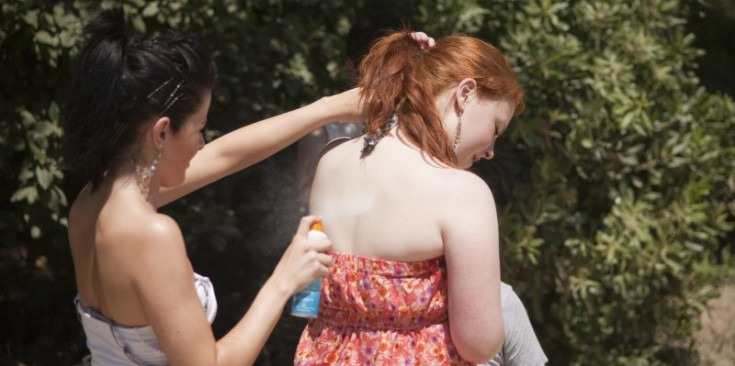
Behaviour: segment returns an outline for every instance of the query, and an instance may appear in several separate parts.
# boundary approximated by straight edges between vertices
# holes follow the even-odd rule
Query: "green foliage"
[[[705,301],[715,295],[715,287],[725,273],[735,231],[735,105],[730,97],[708,91],[698,77],[702,52],[694,47],[701,32],[710,45],[723,44],[704,22],[696,23],[697,38],[686,28],[691,8],[704,15],[700,2],[675,0],[587,1],[516,0],[508,1],[411,0],[397,3],[277,0],[255,1],[218,0],[24,1],[0,5],[0,90],[0,260],[3,363],[70,364],[87,352],[73,310],[74,282],[65,229],[66,209],[81,185],[58,170],[59,116],[71,60],[80,48],[82,24],[99,9],[122,4],[134,29],[154,35],[170,27],[201,34],[215,53],[220,75],[210,116],[210,137],[346,88],[349,83],[342,67],[346,35],[352,23],[364,9],[381,7],[412,15],[411,25],[438,37],[457,32],[477,35],[499,46],[516,70],[524,88],[528,106],[496,148],[496,160],[475,170],[492,186],[500,212],[504,280],[513,284],[525,301],[552,365],[628,364],[649,365],[696,363],[690,339]],[[294,149],[288,149],[265,162],[219,182],[163,209],[182,226],[195,270],[214,278],[221,308],[213,329],[220,336],[239,318],[289,242],[299,216],[294,179]],[[259,365],[289,364],[304,322],[284,315],[258,361]]]
[[[547,347],[560,365],[627,364],[653,365],[694,362],[691,333],[706,300],[716,295],[712,286],[724,273],[715,263],[720,243],[732,232],[735,215],[735,151],[733,147],[734,104],[730,98],[706,93],[693,72],[700,52],[691,46],[695,37],[684,30],[685,9],[680,1],[639,1],[631,3],[608,1],[553,2],[541,0],[516,2],[522,9],[514,14],[515,22],[509,22],[500,44],[518,71],[526,92],[528,111],[518,119],[497,160],[509,160],[519,166],[500,166],[495,173],[512,182],[497,192],[505,203],[500,221],[504,247],[504,275],[523,284]]]

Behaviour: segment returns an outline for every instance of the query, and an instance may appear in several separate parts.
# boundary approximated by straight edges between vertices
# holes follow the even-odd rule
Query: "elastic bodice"
[[[121,325],[102,314],[97,310],[85,304],[81,297],[77,295],[74,300],[79,318],[84,330],[87,340],[87,345],[91,353],[91,365],[148,365],[152,366],[167,365],[168,361],[161,348],[151,325],[133,327]],[[217,310],[217,303],[212,283],[208,278],[195,274],[194,284],[200,301],[206,313],[209,323],[213,323]]]

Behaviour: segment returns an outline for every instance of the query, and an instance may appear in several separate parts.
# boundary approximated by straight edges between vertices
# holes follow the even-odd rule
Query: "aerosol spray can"
[[[311,318],[316,318],[318,314],[322,281],[322,277],[317,277],[312,283],[303,290],[292,295],[291,315],[298,317]],[[320,240],[328,238],[324,231],[322,221],[316,221],[311,226],[307,236],[307,240]]]

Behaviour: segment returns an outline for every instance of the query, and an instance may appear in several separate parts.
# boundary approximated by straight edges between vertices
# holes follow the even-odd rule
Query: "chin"
[[[181,185],[184,181],[185,176],[183,174],[182,176],[175,179],[164,181],[161,182],[161,186],[164,187],[168,188],[175,187]]]

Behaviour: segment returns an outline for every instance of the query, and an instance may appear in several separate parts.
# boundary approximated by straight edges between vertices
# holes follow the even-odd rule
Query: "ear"
[[[455,92],[455,108],[457,108],[458,112],[462,113],[467,102],[473,90],[475,90],[477,83],[473,78],[464,78],[457,86]]]
[[[164,143],[166,138],[171,134],[171,122],[169,117],[160,117],[154,124],[151,131],[154,145],[157,150],[161,149]]]

